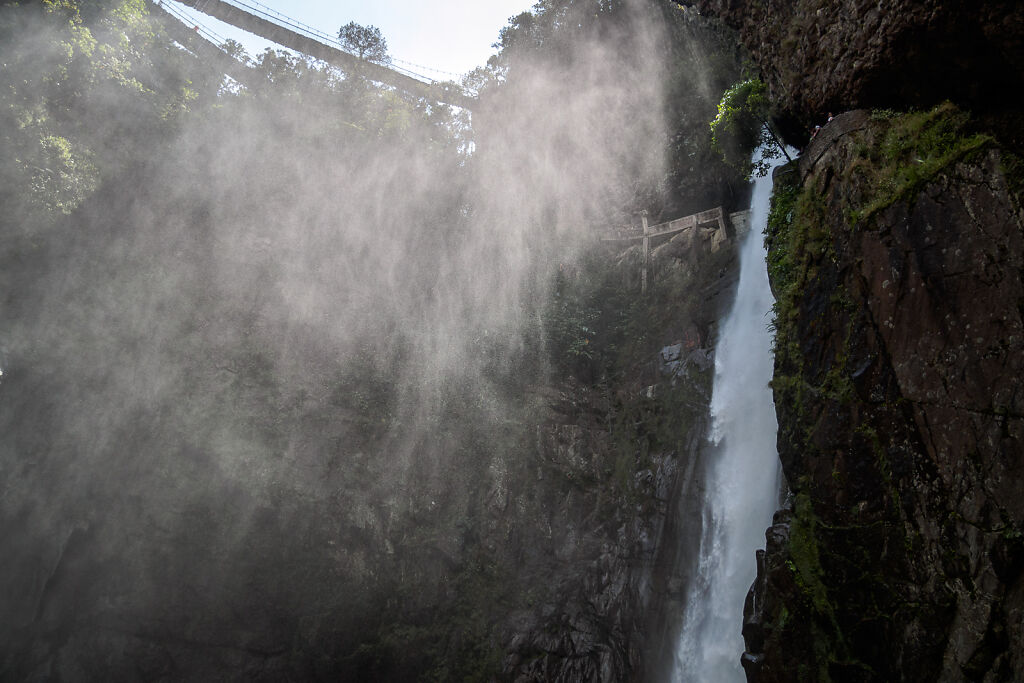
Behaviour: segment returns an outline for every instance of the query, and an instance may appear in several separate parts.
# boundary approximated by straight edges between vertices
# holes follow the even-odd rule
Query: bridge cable
[[[184,25],[196,28],[198,33],[202,34],[211,42],[215,44],[219,47],[225,43],[226,39],[204,24],[197,18],[190,15],[181,8],[169,2],[165,4],[161,3],[161,7],[180,20]]]

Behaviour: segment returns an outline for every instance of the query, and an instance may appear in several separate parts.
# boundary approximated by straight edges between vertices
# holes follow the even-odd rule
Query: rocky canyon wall
[[[769,269],[777,296],[775,397],[779,423],[779,453],[792,491],[788,506],[776,514],[746,608],[744,666],[751,681],[1005,681],[1024,677],[1024,601],[1021,485],[1024,402],[1020,376],[1024,360],[1024,214],[1021,209],[1020,106],[1024,9],[1018,3],[986,2],[972,9],[945,2],[756,2],[708,0],[691,4],[731,26],[758,63],[790,136],[842,111],[805,148],[799,161],[780,171],[769,235]]]
[[[751,680],[1011,680],[1023,672],[1021,611],[1024,605],[1020,443],[1024,432],[1024,398],[1020,377],[1024,351],[1021,317],[1024,227],[1012,172],[1017,160],[986,136],[964,134],[966,116],[948,104],[928,113],[884,118],[861,111],[848,113],[829,124],[846,134],[826,136],[780,178],[771,235],[770,268],[779,297],[774,388],[780,425],[779,451],[792,491],[792,505],[777,514],[747,611],[745,660]]]

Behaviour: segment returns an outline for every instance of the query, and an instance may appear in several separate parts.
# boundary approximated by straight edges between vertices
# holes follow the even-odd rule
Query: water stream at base
[[[751,201],[750,227],[740,250],[740,276],[735,300],[720,329],[716,353],[714,386],[711,404],[711,435],[703,453],[707,466],[700,552],[684,606],[683,622],[677,646],[672,680],[685,683],[741,683],[746,680],[739,660],[744,648],[741,633],[744,598],[755,577],[755,549],[763,547],[765,530],[778,503],[781,474],[776,448],[777,422],[769,383],[773,372],[772,337],[769,329],[773,299],[768,282],[762,233],[767,221],[772,185],[770,175],[756,180]]]

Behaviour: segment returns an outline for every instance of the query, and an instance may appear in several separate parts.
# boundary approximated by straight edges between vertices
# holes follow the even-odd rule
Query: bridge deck
[[[222,0],[178,0],[184,4],[220,20],[283,46],[329,63],[351,73],[361,73],[371,80],[387,84],[409,93],[432,101],[446,103],[472,110],[475,99],[454,88],[430,84],[381,65],[363,60],[353,55],[246,11]]]
[[[202,59],[215,64],[229,77],[251,89],[264,84],[266,80],[259,72],[233,58],[208,40],[200,36],[197,32],[183,24],[181,20],[167,11],[153,0],[148,0],[147,4],[150,15],[159,21],[172,38]]]

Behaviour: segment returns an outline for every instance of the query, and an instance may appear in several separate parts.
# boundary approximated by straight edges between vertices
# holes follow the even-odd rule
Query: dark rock
[[[741,664],[749,681],[758,681],[757,676],[763,664],[764,660],[763,655],[755,655],[745,651],[741,657]]]
[[[748,2],[733,0],[697,0],[691,3],[703,13],[719,17],[736,31],[762,69],[774,101],[778,103],[784,116],[799,122],[806,131],[823,122],[828,113],[859,108],[929,106],[950,98],[977,111],[1000,108],[1016,100],[1024,84],[1024,5],[1014,0],[989,0],[971,6],[954,0],[899,0],[882,5],[872,0],[769,2]]]
[[[794,281],[774,283],[780,292],[775,385],[780,457],[794,493],[791,508],[777,514],[748,606],[747,654],[759,658],[759,669],[748,668],[749,681],[1019,680],[1024,674],[1024,628],[1019,616],[1024,600],[1021,547],[1024,504],[1021,491],[1024,420],[1021,368],[1024,363],[1024,216],[1007,184],[1005,153],[990,143],[953,157],[899,193],[881,180],[890,164],[918,164],[919,157],[887,160],[875,151],[892,124],[853,112],[833,122],[842,133],[817,140],[801,160],[800,206],[791,228],[803,237],[788,244],[800,274]],[[957,117],[953,109],[928,115]]]

